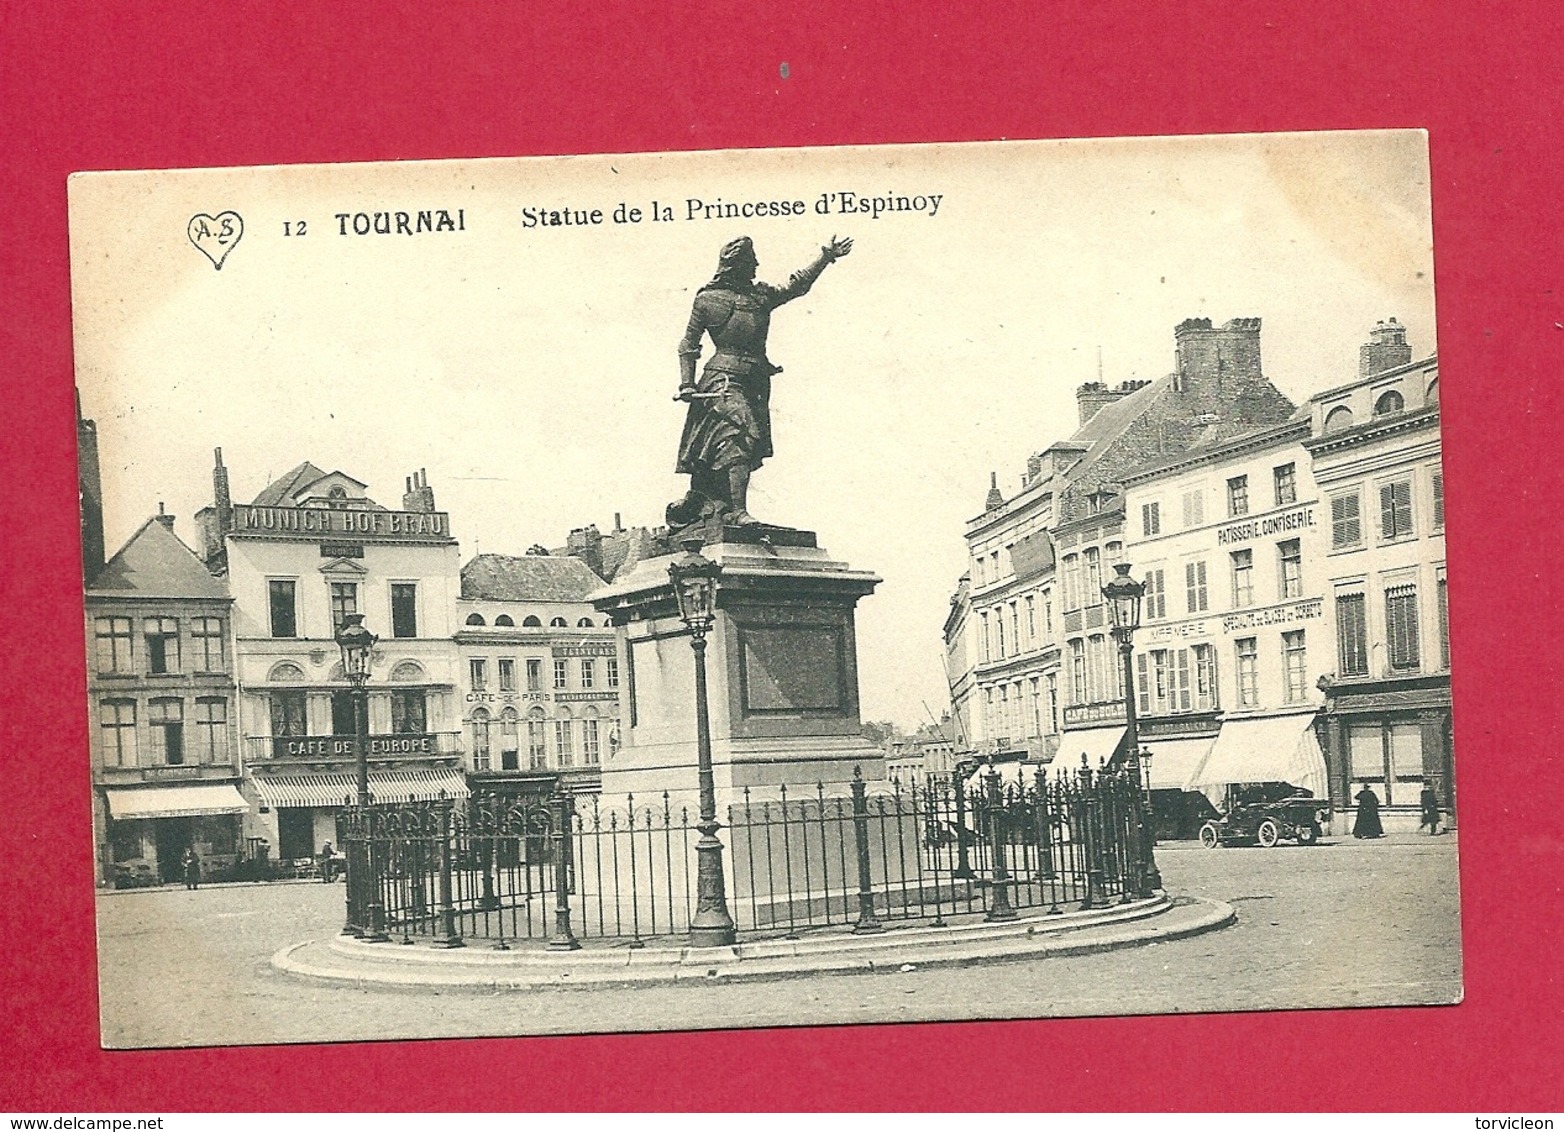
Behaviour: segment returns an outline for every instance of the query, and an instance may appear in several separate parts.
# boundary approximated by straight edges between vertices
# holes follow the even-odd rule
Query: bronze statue
[[[677,399],[690,405],[680,443],[676,471],[691,475],[691,491],[666,509],[670,528],[685,528],[720,512],[723,525],[748,528],[759,525],[746,509],[750,475],[772,452],[769,404],[771,376],[782,371],[765,356],[771,311],[807,293],[827,265],[851,252],[852,240],[832,238],[812,263],[792,275],[782,288],[754,281],[758,263],[750,237],[740,237],[722,247],[716,276],[697,292],[688,326],[678,348],[681,376]],[[716,350],[696,379],[696,362],[708,333]]]

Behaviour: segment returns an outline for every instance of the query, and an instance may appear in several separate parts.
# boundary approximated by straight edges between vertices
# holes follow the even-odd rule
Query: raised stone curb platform
[[[289,945],[272,956],[273,966],[289,974],[357,986],[471,988],[484,991],[571,986],[603,986],[713,979],[740,980],[897,970],[904,965],[967,964],[1085,953],[1183,938],[1230,925],[1237,918],[1233,906],[1218,901],[1160,894],[1147,899],[1084,912],[1024,916],[1004,923],[987,923],[976,917],[942,926],[889,927],[883,933],[855,935],[843,930],[815,931],[796,939],[749,940],[732,947],[648,946],[641,948],[590,943],[575,952],[550,952],[533,942],[502,952],[478,940],[466,948],[448,950],[419,945],[369,944],[344,936]]]

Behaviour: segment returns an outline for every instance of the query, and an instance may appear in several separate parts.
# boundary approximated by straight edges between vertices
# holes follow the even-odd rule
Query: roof
[[[584,562],[574,556],[480,554],[461,568],[461,598],[471,600],[570,602],[584,601],[590,593],[602,587],[603,583]]]
[[[290,505],[294,497],[302,488],[329,475],[309,461],[305,461],[266,487],[251,503],[255,506],[285,506]]]
[[[146,521],[90,581],[88,589],[89,594],[168,598],[204,598],[227,599],[229,595],[225,587],[165,523],[154,517]]]

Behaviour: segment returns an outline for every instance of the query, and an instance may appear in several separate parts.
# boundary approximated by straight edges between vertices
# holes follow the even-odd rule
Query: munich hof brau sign
[[[230,532],[239,536],[250,535],[311,540],[349,536],[355,541],[444,541],[450,538],[449,516],[443,512],[416,512],[357,509],[292,508],[235,504]]]

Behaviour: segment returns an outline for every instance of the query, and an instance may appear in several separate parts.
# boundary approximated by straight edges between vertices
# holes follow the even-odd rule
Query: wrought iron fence
[[[951,916],[981,914],[992,921],[1013,918],[1021,908],[1057,913],[1145,895],[1152,870],[1143,791],[1127,774],[1084,770],[1008,783],[984,773],[962,787],[935,782],[916,789],[854,780],[848,793],[780,788],[764,795],[747,791],[726,810],[724,841],[729,906],[739,930],[751,938],[794,935],[806,929],[840,925],[871,933],[892,919],[940,925]],[[546,941],[550,947],[573,948],[581,936],[639,945],[649,939],[687,933],[696,902],[695,871],[696,813],[665,794],[648,803],[630,796],[623,807],[561,791],[540,798],[485,795],[343,809],[338,834],[349,860],[348,923],[361,934],[455,946],[479,938],[503,949],[518,941]]]

